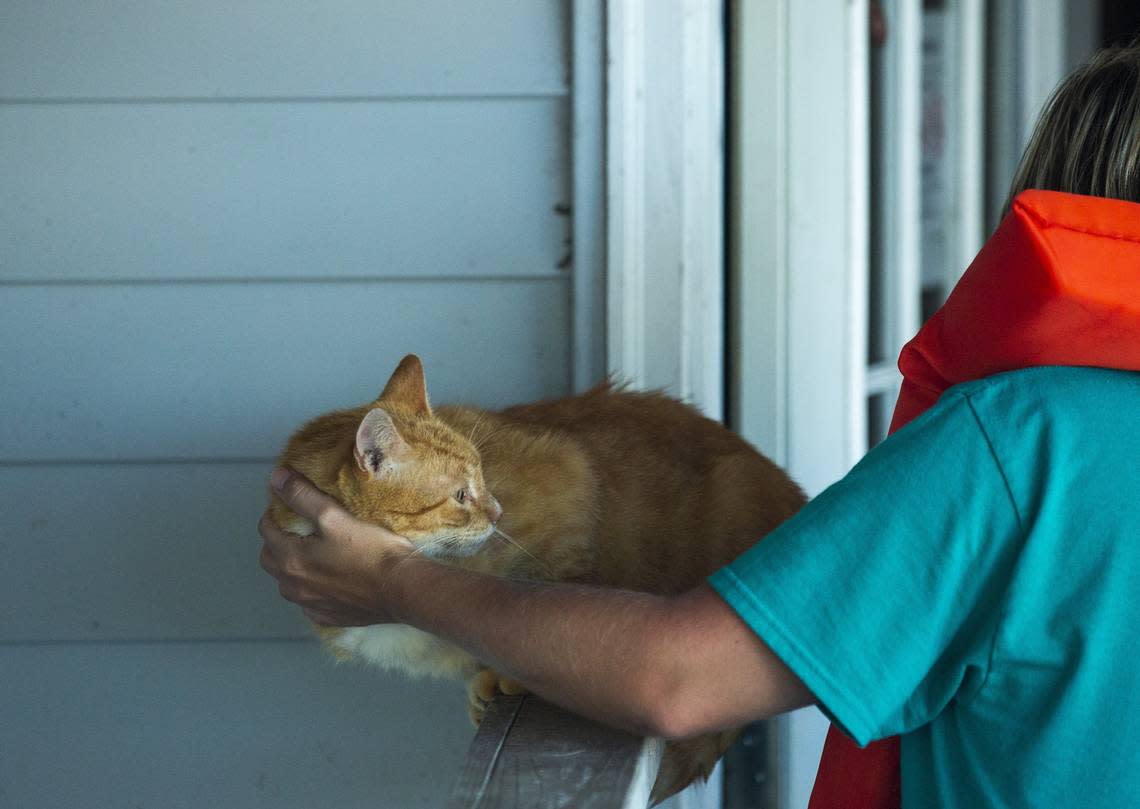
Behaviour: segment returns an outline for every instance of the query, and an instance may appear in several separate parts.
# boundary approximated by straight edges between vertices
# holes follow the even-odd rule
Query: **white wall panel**
[[[260,542],[255,526],[268,501],[266,482],[272,465],[257,462],[229,464],[99,464],[0,467],[0,487],[8,504],[0,513],[0,537],[6,562],[0,568],[0,588],[6,606],[0,610],[0,641],[240,638],[312,638],[312,631],[298,609],[279,598],[275,584],[257,565]]]
[[[524,282],[454,281],[281,284],[187,284],[6,287],[0,295],[0,434],[0,461],[26,461],[267,458],[276,455],[288,434],[304,420],[327,410],[371,401],[403,355],[415,351],[425,361],[430,394],[440,403],[456,398],[484,406],[496,406],[566,393],[569,385],[569,291],[562,280]]]
[[[601,211],[601,185],[590,197],[590,159],[571,167],[572,121],[601,121],[599,87],[569,94],[570,4],[565,0],[270,2],[266,0],[57,0],[0,4],[0,485],[10,506],[0,510],[0,807],[430,807],[443,803],[472,737],[459,684],[423,684],[356,666],[335,667],[257,564],[256,522],[266,502],[266,474],[287,436],[314,414],[372,399],[405,352],[423,356],[433,399],[493,406],[569,393],[575,340],[592,352],[599,309],[570,293],[599,289],[601,274],[588,226],[571,233],[578,210]],[[579,383],[603,365],[599,356],[579,355]],[[581,51],[599,55],[587,75],[603,76],[600,41]]]
[[[99,0],[54,0],[50,5],[38,2],[7,2],[0,13],[0,98],[72,98],[338,96],[566,93],[565,1],[479,0],[431,4],[418,0],[323,0],[319,3],[280,2],[272,0]]]
[[[250,643],[0,646],[0,668],[4,682],[3,720],[0,726],[0,806],[42,809],[104,809],[112,807],[313,809],[317,807],[412,809],[442,806],[473,734],[458,684],[414,682],[355,665],[334,666],[313,643]]]
[[[569,220],[554,209],[569,202],[568,109],[564,100],[344,103],[0,105],[0,172],[5,190],[0,197],[0,280],[269,278],[449,275],[567,275]]]

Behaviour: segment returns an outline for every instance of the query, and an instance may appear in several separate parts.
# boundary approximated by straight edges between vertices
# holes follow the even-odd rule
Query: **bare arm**
[[[515,582],[461,570],[410,554],[407,541],[356,520],[297,475],[288,480],[282,495],[294,510],[315,520],[320,533],[301,540],[262,520],[262,565],[280,580],[283,595],[301,604],[317,622],[337,625],[401,621],[454,641],[491,667],[516,679],[540,696],[584,715],[643,734],[679,737],[731,726],[810,704],[814,699],[808,690],[709,587],[703,586],[681,596],[669,598],[633,592],[568,585]]]
[[[727,727],[811,703],[811,694],[707,585],[679,597],[669,598],[625,591],[564,585],[522,583],[473,574],[415,557],[396,566],[388,599],[395,618],[459,643],[487,664],[513,677],[541,696],[587,716],[642,733],[674,737]]]

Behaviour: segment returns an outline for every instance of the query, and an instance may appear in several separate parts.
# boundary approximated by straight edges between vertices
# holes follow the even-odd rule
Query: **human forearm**
[[[395,618],[458,643],[487,665],[520,681],[531,691],[580,714],[645,735],[660,735],[663,680],[661,640],[668,638],[673,606],[668,598],[643,593],[560,584],[518,582],[467,572],[415,556],[398,564],[390,576],[389,606]]]
[[[474,574],[415,556],[397,565],[390,578],[388,603],[395,618],[457,642],[489,666],[518,680],[535,693],[583,715],[645,735],[679,737],[740,724],[812,703],[811,693],[708,586],[671,598],[627,591],[560,584],[516,582]]]

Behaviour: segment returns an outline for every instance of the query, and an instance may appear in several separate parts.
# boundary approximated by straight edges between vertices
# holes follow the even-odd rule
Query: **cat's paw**
[[[526,689],[516,681],[491,669],[483,669],[470,678],[467,685],[468,707],[469,716],[474,725],[479,725],[490,703],[498,693],[509,695],[520,695],[528,693]]]

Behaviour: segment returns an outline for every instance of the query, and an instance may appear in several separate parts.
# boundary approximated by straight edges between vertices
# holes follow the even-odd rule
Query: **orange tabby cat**
[[[308,423],[291,438],[279,462],[300,471],[359,518],[380,524],[408,538],[425,554],[459,567],[509,577],[595,584],[661,594],[683,593],[756,542],[803,505],[803,494],[783,472],[736,435],[687,406],[660,394],[624,392],[605,384],[582,395],[489,412],[465,407],[430,407],[420,359],[410,354],[400,363],[377,400],[362,407],[330,413]],[[496,675],[455,645],[406,625],[318,630],[336,654],[418,674],[467,678],[472,716],[477,722],[496,689],[521,693],[519,685]],[[668,743],[652,796],[657,802],[707,774],[738,732],[731,730]],[[280,527],[305,535],[314,528],[274,497],[270,509]]]

